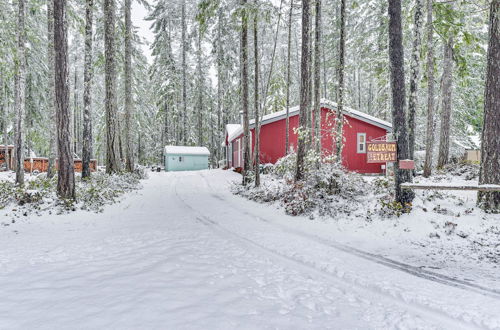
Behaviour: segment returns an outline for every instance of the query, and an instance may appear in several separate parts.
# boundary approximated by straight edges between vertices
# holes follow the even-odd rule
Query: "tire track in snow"
[[[244,244],[247,248],[255,250],[283,263],[290,268],[294,269],[298,268],[310,274],[313,274],[341,286],[345,292],[354,291],[358,296],[363,297],[369,296],[370,301],[377,302],[384,301],[386,306],[398,306],[404,310],[414,315],[422,317],[424,319],[432,319],[434,324],[440,326],[446,325],[446,328],[453,329],[478,329],[478,325],[467,321],[458,319],[442,312],[416,302],[410,302],[401,297],[390,295],[376,288],[368,286],[346,279],[326,270],[317,267],[314,263],[310,263],[290,256],[269,248],[261,244],[228,229],[215,220],[203,214],[178,193],[177,183],[174,188],[175,195],[177,199],[195,214],[195,221],[206,227],[214,233],[224,239],[229,239]],[[242,212],[246,215],[249,213]]]
[[[491,289],[484,286],[431,271],[385,257],[384,256],[368,252],[343,244],[290,228],[276,223],[246,210],[242,210],[235,207],[219,194],[217,194],[215,190],[204,175],[201,175],[212,192],[210,196],[221,201],[225,201],[227,206],[281,230],[281,231],[308,239],[326,246],[346,252],[388,267],[394,269],[399,270],[414,276],[438,283],[465,290],[477,293],[500,300],[500,290]]]

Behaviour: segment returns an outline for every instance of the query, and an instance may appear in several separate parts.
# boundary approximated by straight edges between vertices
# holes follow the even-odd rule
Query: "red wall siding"
[[[381,164],[367,164],[367,153],[357,153],[357,133],[366,133],[366,140],[369,141],[386,135],[387,131],[382,128],[349,116],[344,116],[345,120],[343,128],[344,147],[342,152],[343,164],[348,170],[363,173],[382,173]],[[333,141],[335,125],[335,114],[328,109],[322,108],[322,149],[324,155],[330,155],[335,149],[335,145]]]
[[[286,124],[286,120],[284,119],[261,126],[260,137],[260,163],[274,163],[285,155]],[[297,134],[294,133],[294,128],[298,127],[298,114],[289,118],[289,143],[291,148],[296,149],[297,145]],[[252,129],[252,146],[256,145],[254,137],[255,135],[254,129]]]
[[[344,166],[349,170],[361,173],[382,173],[381,164],[367,164],[367,153],[357,153],[357,133],[366,133],[366,140],[369,141],[387,134],[386,130],[363,121],[345,115],[346,122],[343,129],[344,139],[344,148],[342,153]],[[262,126],[260,134],[260,163],[274,163],[285,155],[285,140],[286,120],[282,119]],[[335,138],[335,113],[326,108],[322,108],[321,128],[322,132],[322,154],[325,156],[330,156],[335,149],[334,136]],[[297,144],[297,134],[293,131],[298,127],[299,115],[290,116],[289,141],[291,149],[296,150]],[[242,148],[243,142],[242,135],[233,141],[233,167],[238,167],[242,166],[242,162],[238,163],[238,152],[240,152],[242,161]],[[255,145],[255,133],[252,128],[252,153]],[[240,140],[241,149],[238,149],[238,140]]]

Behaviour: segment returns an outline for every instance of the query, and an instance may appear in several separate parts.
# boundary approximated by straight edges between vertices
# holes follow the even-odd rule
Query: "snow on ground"
[[[305,218],[287,216],[273,206],[258,204],[233,195],[229,190],[229,182],[240,179],[239,175],[227,171],[215,170],[183,173],[151,173],[142,191],[129,193],[119,204],[108,206],[99,214],[82,211],[60,215],[28,216],[7,227],[0,228],[0,329],[70,329],[79,328],[162,329],[322,329],[425,329],[500,328],[500,295],[412,269],[353,248],[358,247],[376,253],[382,240],[377,233],[369,234],[358,224],[360,235],[351,234],[348,227],[337,221],[312,221]],[[424,255],[416,246],[415,255]],[[1,211],[0,218],[9,211]],[[355,245],[343,244],[350,241]]]

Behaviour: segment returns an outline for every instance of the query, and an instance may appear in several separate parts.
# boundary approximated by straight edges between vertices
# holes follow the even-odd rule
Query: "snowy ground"
[[[481,328],[500,329],[500,295],[491,284],[495,279],[468,281],[448,274],[444,266],[439,274],[425,267],[430,248],[413,247],[416,268],[407,265],[411,248],[395,251],[395,247],[405,246],[403,241],[391,240],[390,225],[382,236],[378,224],[370,234],[369,225],[356,225],[360,229],[354,232],[347,224],[288,217],[272,206],[254,203],[232,194],[228,189],[229,181],[241,179],[238,175],[225,170],[180,173],[151,173],[142,191],[130,193],[121,203],[106,207],[103,213],[95,214],[82,211],[64,215],[28,216],[0,229],[0,329],[72,329],[76,328],[163,329],[316,329],[320,328],[343,329],[444,329]],[[478,265],[463,265],[471,273]],[[448,257],[435,256],[444,262]]]

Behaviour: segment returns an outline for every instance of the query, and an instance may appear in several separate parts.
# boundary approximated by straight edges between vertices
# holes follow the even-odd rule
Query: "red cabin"
[[[383,173],[382,164],[367,164],[366,142],[376,139],[385,138],[392,130],[391,123],[350,108],[344,108],[344,124],[343,128],[344,144],[342,152],[343,165],[349,170],[361,173]],[[285,155],[286,110],[263,116],[261,124],[260,137],[260,163],[274,163]],[[331,155],[335,150],[335,122],[337,106],[334,102],[323,100],[321,104],[321,136],[322,154],[326,156]],[[226,148],[226,157],[229,167],[239,168],[243,166],[243,129],[241,124],[228,124],[226,128],[225,144]],[[289,108],[289,145],[291,149],[296,150],[297,144],[297,136],[295,132],[299,122],[299,107]],[[255,141],[255,122],[251,119],[250,124],[252,147],[253,152]]]

